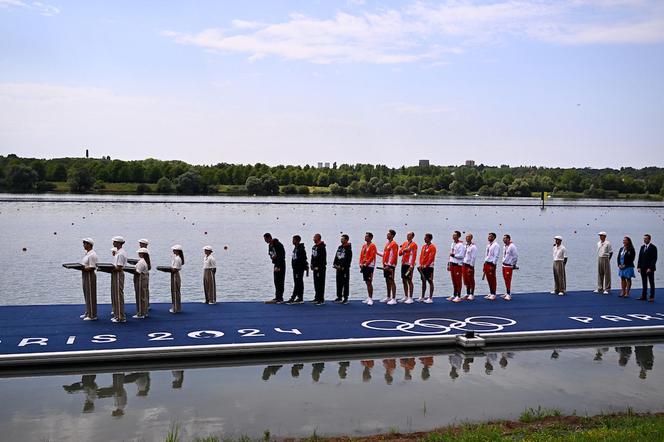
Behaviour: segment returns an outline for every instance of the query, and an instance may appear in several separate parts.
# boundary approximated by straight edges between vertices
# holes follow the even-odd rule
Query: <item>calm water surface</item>
[[[262,234],[268,231],[284,243],[289,254],[292,234],[302,235],[309,251],[313,234],[320,231],[328,245],[328,255],[334,253],[341,232],[350,234],[355,254],[359,254],[365,231],[373,231],[379,249],[383,247],[385,232],[392,227],[398,232],[396,240],[402,243],[408,230],[414,231],[419,245],[425,232],[432,232],[441,256],[447,252],[452,230],[474,232],[482,255],[488,232],[509,233],[519,248],[521,269],[516,273],[514,292],[547,291],[551,289],[551,248],[553,235],[562,234],[569,252],[568,289],[593,289],[595,281],[594,249],[598,230],[606,230],[616,246],[627,233],[639,244],[643,233],[650,232],[656,245],[664,244],[664,206],[657,204],[630,208],[636,202],[625,202],[625,207],[603,208],[580,205],[576,207],[522,207],[500,206],[525,200],[492,201],[489,207],[485,201],[464,200],[461,206],[442,206],[345,205],[349,200],[324,199],[325,205],[305,204],[316,200],[291,198],[259,199],[250,204],[233,204],[239,199],[202,197],[186,199],[199,202],[222,201],[218,204],[176,204],[178,197],[158,197],[171,203],[146,203],[156,197],[145,197],[133,204],[113,202],[129,198],[105,197],[102,202],[0,202],[0,226],[4,247],[0,259],[3,290],[0,294],[0,304],[82,303],[79,272],[63,270],[61,263],[79,261],[83,254],[80,239],[89,236],[96,240],[95,248],[102,262],[110,262],[111,236],[124,235],[129,256],[135,256],[138,238],[149,238],[153,266],[170,264],[170,247],[177,243],[184,246],[186,262],[182,273],[183,301],[202,300],[202,246],[213,244],[220,269],[216,275],[220,301],[270,299],[273,293],[271,268]],[[154,271],[151,275],[151,297],[158,301],[170,301],[169,280],[166,274]],[[437,259],[436,288],[437,296],[450,295],[451,286],[443,255]],[[98,284],[99,302],[110,302],[110,277],[100,273]],[[351,298],[364,298],[365,292],[359,271],[351,273]],[[328,298],[333,297],[333,273],[328,272]],[[291,205],[264,204],[265,201],[304,203]],[[305,282],[307,297],[313,292],[311,280]],[[286,291],[292,290],[292,279],[288,271]],[[378,282],[377,295],[382,297],[385,288]],[[478,290],[481,294],[487,287],[480,281]],[[400,200],[385,200],[390,204]]]
[[[287,361],[265,365],[207,368],[177,368],[39,377],[0,378],[0,392],[4,404],[0,409],[0,432],[3,440],[164,440],[171,423],[179,424],[184,440],[210,435],[237,438],[243,435],[259,438],[267,429],[273,437],[306,437],[313,434],[354,436],[393,431],[421,431],[452,423],[493,419],[517,419],[526,408],[542,406],[581,415],[624,410],[630,407],[639,412],[661,411],[664,407],[664,344],[631,345],[609,347],[496,352],[465,355],[460,353],[381,356],[347,360]]]

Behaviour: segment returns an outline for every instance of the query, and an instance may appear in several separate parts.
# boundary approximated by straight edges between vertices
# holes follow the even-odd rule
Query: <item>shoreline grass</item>
[[[276,441],[295,442],[351,442],[404,441],[433,442],[515,441],[547,441],[558,442],[613,441],[617,442],[632,441],[664,441],[664,413],[635,413],[630,409],[622,413],[603,414],[592,416],[562,415],[559,410],[538,407],[524,410],[519,420],[514,421],[504,420],[481,423],[461,423],[423,432],[402,433],[393,428],[387,433],[356,437],[344,436],[326,437],[315,432],[308,437],[296,438],[273,438],[267,429],[262,438],[252,439],[244,435],[235,439],[222,436],[209,436],[190,439],[191,441],[222,442]],[[170,432],[165,440],[172,442],[188,442],[177,435],[175,440]]]

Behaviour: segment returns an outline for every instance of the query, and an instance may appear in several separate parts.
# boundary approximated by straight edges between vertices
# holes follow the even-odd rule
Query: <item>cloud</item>
[[[435,62],[445,58],[448,53],[459,54],[476,45],[500,43],[509,39],[528,39],[554,44],[636,44],[664,42],[664,8],[658,0],[564,0],[553,2],[538,0],[498,0],[490,2],[475,0],[448,0],[441,3],[417,2],[408,4],[398,9],[380,9],[372,11],[339,12],[328,18],[318,18],[294,12],[286,20],[268,23],[235,19],[225,28],[211,28],[192,33],[167,31],[162,34],[179,44],[190,45],[223,54],[239,54],[254,62],[270,56],[286,60],[296,60],[322,64],[355,62],[381,64],[412,63],[422,61]]]
[[[37,1],[9,0],[0,0],[0,8],[23,8],[35,11],[44,16],[54,16],[60,13],[60,8]]]

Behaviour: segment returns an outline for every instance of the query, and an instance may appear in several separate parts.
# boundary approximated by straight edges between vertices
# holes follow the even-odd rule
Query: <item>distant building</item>
[[[474,167],[475,165],[475,161],[473,160],[466,160],[465,163],[466,166]]]
[[[430,166],[430,164],[429,160],[425,159],[423,160],[419,160],[419,167],[426,167]]]
[[[322,162],[318,162],[317,164],[317,168],[321,169],[323,167],[323,163]]]
[[[325,166],[323,167],[327,168],[330,168],[330,164],[329,162],[325,162]]]

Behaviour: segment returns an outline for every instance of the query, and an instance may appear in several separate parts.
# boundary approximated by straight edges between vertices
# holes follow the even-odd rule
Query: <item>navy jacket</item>
[[[268,253],[270,257],[273,264],[278,267],[283,268],[285,267],[285,250],[283,246],[276,237],[275,237],[269,245],[268,249]]]
[[[333,264],[338,267],[345,269],[343,270],[349,269],[352,263],[352,248],[350,243],[347,243],[345,247],[342,245],[339,246],[336,252]]]
[[[624,265],[625,268],[634,267],[635,256],[634,252],[626,249],[624,248],[626,247],[621,247],[617,256],[617,262],[619,266],[620,264],[620,256],[622,253],[623,249],[625,249],[624,261],[623,265]]]
[[[311,257],[311,268],[313,269],[318,268],[316,269],[321,269],[325,268],[327,264],[326,251],[326,244],[322,241],[318,244],[314,244],[312,248]]]
[[[304,244],[300,243],[294,247],[292,254],[292,267],[294,272],[304,272],[308,267],[307,256]]]
[[[639,252],[637,269],[638,268],[643,270],[647,269],[651,269],[651,271],[656,271],[657,253],[657,249],[654,244],[650,243],[646,251],[645,245],[646,244],[642,245]]]

